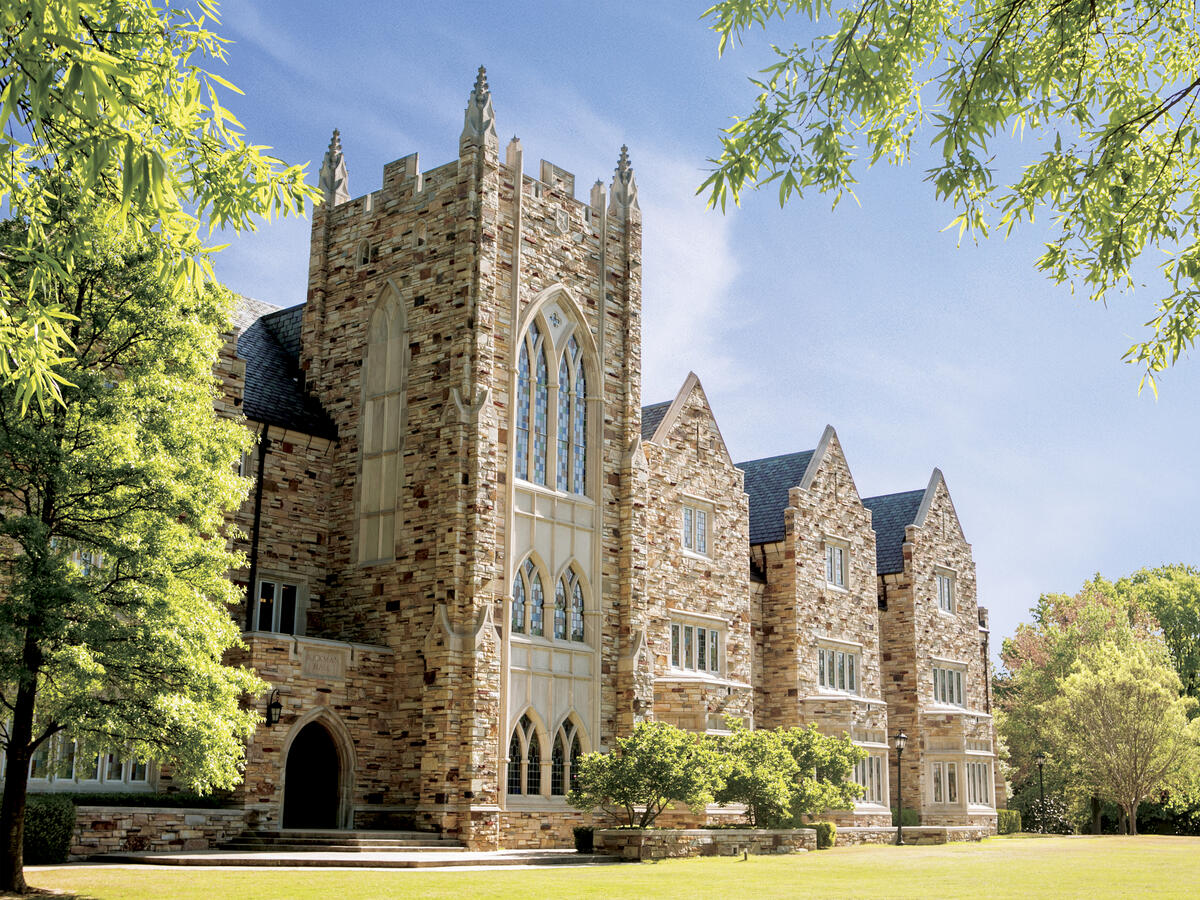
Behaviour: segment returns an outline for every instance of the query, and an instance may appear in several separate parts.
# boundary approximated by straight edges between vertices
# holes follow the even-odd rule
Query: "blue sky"
[[[718,61],[715,38],[699,19],[704,2],[330,3],[240,0],[224,4],[221,32],[233,40],[226,75],[247,93],[227,99],[255,143],[269,144],[289,163],[309,160],[313,181],[332,128],[341,129],[353,197],[379,188],[384,163],[417,151],[425,169],[454,159],[465,104],[479,64],[487,66],[501,142],[520,136],[531,175],[542,157],[575,174],[581,197],[596,178],[610,181],[620,145],[629,144],[644,218],[644,403],[672,398],[691,369],[700,376],[736,461],[813,448],[827,422],[837,429],[862,496],[923,488],[934,465],[943,469],[977,565],[980,603],[991,609],[994,647],[1014,630],[1041,592],[1073,592],[1096,571],[1114,578],[1145,565],[1199,561],[1200,361],[1185,362],[1162,381],[1159,397],[1137,393],[1138,372],[1119,360],[1151,315],[1157,284],[1099,306],[1051,284],[1032,270],[1044,236],[1034,228],[1011,237],[958,247],[950,208],[936,203],[919,167],[871,171],[858,188],[861,205],[812,197],[781,210],[769,192],[722,216],[693,195],[717,146],[716,132],[754,97],[745,76],[770,61],[765,40],[756,36]],[[281,307],[305,300],[309,224],[285,219],[233,242],[218,258],[217,274],[233,289]],[[788,44],[799,36],[776,26],[771,39]]]

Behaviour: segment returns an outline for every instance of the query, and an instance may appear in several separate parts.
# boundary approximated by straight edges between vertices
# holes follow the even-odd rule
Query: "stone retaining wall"
[[[161,851],[210,849],[243,831],[246,825],[244,809],[84,806],[77,806],[75,827],[70,854],[72,859],[81,859],[104,853],[127,851]]]
[[[815,831],[811,829],[598,829],[595,833],[595,853],[635,860],[704,856],[735,856],[747,852],[757,855],[793,853],[816,849]]]
[[[903,830],[905,844],[943,844],[953,842],[978,841],[996,832],[985,825],[974,825],[970,826],[905,826]],[[860,844],[895,844],[897,833],[896,827],[877,828],[839,827],[836,835],[835,846],[850,846]]]

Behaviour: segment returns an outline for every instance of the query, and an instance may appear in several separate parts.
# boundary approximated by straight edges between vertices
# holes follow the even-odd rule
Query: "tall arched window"
[[[566,571],[557,583],[555,592],[554,629],[553,634],[556,639],[578,641],[582,642],[585,638],[584,631],[584,601],[583,592],[577,572],[572,568]]]
[[[570,789],[575,789],[578,772],[578,766],[581,756],[581,747],[578,732],[576,731],[572,738],[570,750],[569,763],[569,777],[568,781]]]
[[[531,557],[527,558],[522,564],[514,578],[511,629],[512,633],[525,633],[527,624],[529,634],[539,636],[544,634],[544,590],[541,575]]]
[[[554,624],[553,634],[556,639],[567,639],[567,598],[566,575],[557,582],[555,593]]]
[[[530,731],[528,739],[526,765],[526,784],[525,789],[527,794],[541,794],[541,769],[540,742],[536,731]]]
[[[561,732],[555,736],[551,761],[551,795],[563,795],[565,791],[565,774],[566,764],[563,740]]]
[[[541,794],[541,770],[540,741],[534,724],[527,714],[523,714],[514,729],[509,744],[506,790],[509,795],[531,794],[536,795]]]
[[[581,756],[581,748],[578,728],[572,719],[566,719],[555,734],[551,759],[551,782],[550,789],[551,795],[562,796],[576,783],[578,762]]]
[[[525,629],[526,601],[526,592],[524,578],[519,571],[514,579],[512,592],[513,596],[511,616],[511,631],[515,633],[524,633]]]
[[[552,485],[559,491],[587,495],[587,388],[582,346],[575,334],[571,334],[558,357],[557,394],[553,404],[548,377],[548,359],[556,350],[549,335],[533,322],[520,342],[518,353],[515,410],[514,475],[518,478],[543,485]],[[553,458],[554,482],[549,481],[551,454]],[[552,454],[550,440],[552,433],[554,437]],[[557,317],[561,313],[552,310],[552,316]]]
[[[522,765],[523,751],[521,738],[518,729],[514,729],[509,746],[507,780],[507,793],[511,795],[518,795],[522,793]]]
[[[405,318],[402,304],[394,289],[389,286],[370,317],[363,377],[363,404],[360,432],[362,462],[359,505],[358,558],[360,564],[395,560],[395,516],[399,487],[402,481],[402,444],[405,396],[406,357]]]

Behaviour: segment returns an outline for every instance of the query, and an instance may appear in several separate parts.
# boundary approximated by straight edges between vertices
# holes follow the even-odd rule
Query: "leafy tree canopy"
[[[1131,834],[1137,834],[1137,806],[1152,793],[1191,782],[1200,759],[1200,722],[1188,721],[1195,699],[1180,695],[1180,681],[1161,646],[1142,641],[1125,646],[1107,642],[1085,650],[1053,702],[1044,706],[1048,729],[1061,759],[1070,760],[1082,779],[1101,796],[1117,802],[1125,811]]]
[[[68,195],[108,214],[110,228],[125,230],[132,242],[159,241],[157,282],[181,298],[212,280],[211,253],[220,248],[203,244],[201,226],[253,229],[256,217],[301,211],[317,192],[304,184],[304,168],[284,165],[263,147],[246,143],[240,123],[220,101],[220,89],[238,90],[204,65],[225,62],[225,42],[208,26],[216,20],[216,2],[199,0],[186,9],[140,0],[8,0],[0,5],[0,201],[27,227],[9,230],[0,257],[0,381],[16,384],[19,411],[58,395],[65,374],[56,365],[71,360],[69,329],[72,299],[58,292],[65,282],[77,280],[92,254],[87,235],[53,213],[57,199]],[[11,276],[12,265],[23,272],[20,284]]]
[[[1081,284],[1096,301],[1134,286],[1134,263],[1151,247],[1167,255],[1161,269],[1165,284],[1145,338],[1129,348],[1124,358],[1143,368],[1142,384],[1156,388],[1155,379],[1195,343],[1200,327],[1200,217],[1197,100],[1200,95],[1200,41],[1193,4],[1170,0],[1093,1],[1089,0],[1011,0],[916,2],[905,0],[721,0],[706,11],[722,52],[757,28],[781,31],[803,20],[829,32],[808,42],[773,45],[774,61],[751,82],[759,93],[751,109],[723,133],[714,171],[701,188],[721,208],[749,188],[776,184],[780,202],[815,191],[839,198],[852,192],[862,166],[909,163],[915,140],[928,140],[935,150],[927,176],[937,197],[952,204],[959,233],[985,237],[994,226],[1005,233],[1043,213],[1053,222],[1053,233],[1036,267],[1058,283]],[[1033,138],[1020,167],[1006,173],[999,165],[1009,138]]]
[[[1132,605],[1149,612],[1157,622],[1174,666],[1188,695],[1200,699],[1200,569],[1180,564],[1143,569],[1116,582],[1114,589]]]
[[[630,827],[650,827],[661,812],[674,803],[682,803],[698,813],[713,800],[714,791],[720,784],[720,762],[699,736],[665,722],[640,722],[629,735],[618,739],[612,753],[589,753],[581,759],[575,786],[567,797],[572,806],[585,810],[597,810],[617,824]]]
[[[179,780],[199,791],[231,786],[239,778],[246,740],[259,715],[241,701],[266,687],[250,671],[222,665],[223,654],[241,640],[227,607],[239,599],[227,574],[239,561],[227,546],[226,516],[244,499],[247,482],[236,475],[236,463],[250,436],[238,421],[216,418],[213,368],[232,297],[214,285],[176,290],[162,275],[174,250],[167,238],[146,240],[114,228],[112,212],[60,203],[49,209],[48,231],[60,231],[63,217],[88,241],[89,254],[76,257],[69,271],[56,269],[53,292],[65,302],[68,354],[55,365],[62,386],[60,402],[22,412],[23,390],[13,381],[0,388],[0,563],[5,595],[0,607],[0,700],[8,721],[0,736],[7,759],[0,827],[0,890],[21,890],[21,834],[28,763],[35,750],[57,747],[85,760],[105,750],[172,762]],[[8,268],[9,281],[19,290],[43,274],[32,259]],[[11,247],[27,242],[27,221],[0,224],[0,241]]]

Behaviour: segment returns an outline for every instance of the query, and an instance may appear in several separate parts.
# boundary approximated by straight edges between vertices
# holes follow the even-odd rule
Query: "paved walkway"
[[[209,868],[232,867],[277,868],[284,867],[359,868],[429,868],[452,867],[490,868],[520,866],[528,867],[554,865],[576,866],[620,863],[619,859],[613,857],[579,853],[573,850],[506,850],[486,852],[453,850],[356,851],[231,851],[213,850],[158,853],[115,853],[92,857],[87,863],[203,867]]]

